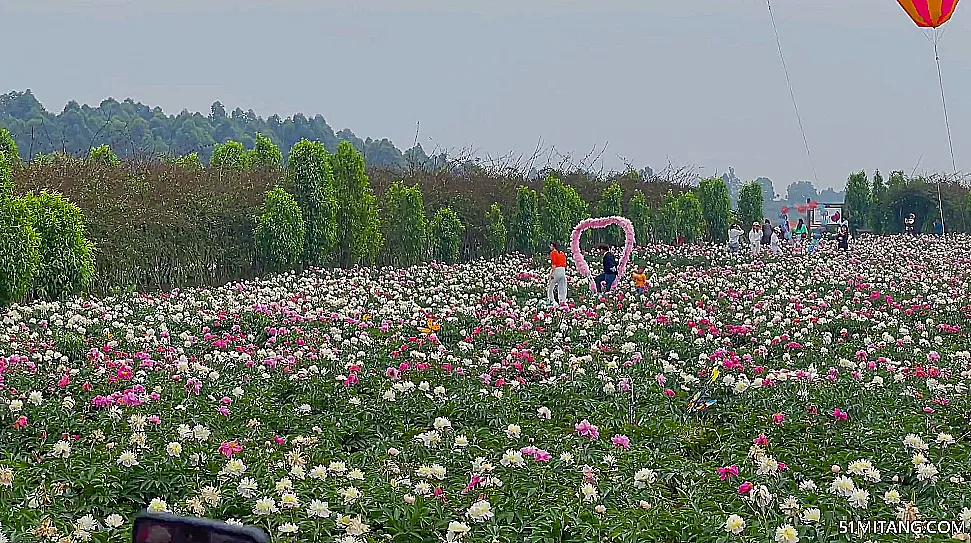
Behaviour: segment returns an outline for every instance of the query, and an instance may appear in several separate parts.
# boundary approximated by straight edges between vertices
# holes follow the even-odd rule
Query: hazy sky
[[[7,47],[0,79],[0,91],[31,89],[49,110],[60,111],[69,99],[96,104],[106,97],[134,99],[176,113],[184,108],[206,112],[213,101],[261,114],[321,113],[336,130],[347,127],[362,137],[390,137],[400,149],[414,143],[416,120],[421,122],[420,142],[426,149],[475,147],[481,155],[532,151],[540,137],[546,145],[581,156],[606,143],[605,167],[620,168],[624,157],[635,165],[694,164],[706,175],[733,167],[743,180],[768,175],[781,191],[790,181],[814,178],[794,115],[764,0],[494,0],[489,2],[412,0],[266,0],[0,0],[0,32]],[[914,170],[951,170],[932,45],[893,0],[774,0],[773,7],[821,188],[842,186],[851,170]],[[971,10],[958,10],[939,43],[958,169],[971,169],[964,152],[971,143]]]

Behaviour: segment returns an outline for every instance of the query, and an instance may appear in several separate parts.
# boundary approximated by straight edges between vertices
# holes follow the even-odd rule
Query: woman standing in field
[[[550,255],[551,267],[548,285],[548,297],[551,302],[556,303],[562,303],[566,301],[567,293],[566,264],[566,254],[560,251],[557,243],[551,241],[550,246]]]
[[[847,251],[848,247],[849,231],[847,225],[842,225],[837,236],[839,249],[843,251]]]
[[[758,222],[754,222],[748,236],[749,244],[753,255],[759,254],[762,235],[760,229],[760,225]]]

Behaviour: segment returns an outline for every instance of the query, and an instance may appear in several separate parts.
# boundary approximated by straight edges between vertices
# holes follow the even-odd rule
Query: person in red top
[[[558,245],[554,242],[550,242],[550,254],[551,268],[548,286],[548,297],[551,302],[556,303],[562,303],[566,301],[567,293],[566,264],[566,254],[560,251]]]

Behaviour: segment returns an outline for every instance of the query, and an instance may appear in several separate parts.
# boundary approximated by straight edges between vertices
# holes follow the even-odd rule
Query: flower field
[[[840,519],[971,519],[969,316],[971,312],[971,236],[950,236],[946,239],[859,239],[845,256],[825,247],[813,255],[733,256],[709,247],[639,248],[633,262],[648,264],[649,293],[635,294],[628,283],[604,298],[591,297],[573,272],[570,307],[554,308],[544,302],[547,268],[517,256],[451,267],[432,265],[407,269],[317,271],[209,289],[11,307],[0,318],[0,541],[130,541],[131,516],[144,508],[259,525],[277,541],[528,542],[639,541],[860,541],[840,532]],[[688,411],[689,397],[704,389],[705,409]],[[863,538],[899,542],[900,534]]]

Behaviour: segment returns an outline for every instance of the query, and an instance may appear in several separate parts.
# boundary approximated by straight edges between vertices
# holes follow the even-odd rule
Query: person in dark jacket
[[[773,229],[770,220],[766,218],[762,227],[762,232],[761,245],[765,247],[770,246]]]
[[[616,258],[608,245],[601,245],[597,248],[603,253],[603,273],[596,277],[595,280],[598,292],[609,291],[612,287],[616,280],[618,271],[618,266]]]
[[[848,247],[849,231],[847,226],[843,225],[840,229],[837,237],[839,249],[843,251],[847,251]]]

